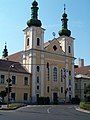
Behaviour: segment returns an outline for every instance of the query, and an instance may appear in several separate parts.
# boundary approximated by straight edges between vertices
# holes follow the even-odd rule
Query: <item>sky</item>
[[[61,30],[61,24],[62,26],[61,20],[63,12],[64,4],[66,4],[66,12],[68,15],[68,20],[69,18],[68,25],[68,29],[70,29],[72,33],[71,32],[71,36],[75,38],[74,42],[74,46],[75,58],[77,58],[75,61],[76,64],[78,60],[78,58],[84,59],[85,61],[85,65],[90,65],[90,22],[90,0],[37,0],[37,1],[39,5],[39,12],[38,10],[39,16],[38,14],[39,19],[42,21],[42,27],[46,29],[45,32],[45,36],[44,40],[46,41],[54,39],[52,33],[55,32],[57,38],[59,36],[58,33],[59,30]],[[6,41],[9,55],[22,50],[24,49],[24,37],[23,28],[24,30],[27,26],[26,22],[30,19],[31,15],[31,7],[33,0],[0,0],[0,59],[2,56],[2,52],[4,48],[5,44]]]

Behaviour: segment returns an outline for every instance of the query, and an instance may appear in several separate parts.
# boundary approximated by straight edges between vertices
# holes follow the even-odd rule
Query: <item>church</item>
[[[56,100],[60,101],[63,100],[70,101],[73,96],[74,98],[74,59],[75,61],[74,54],[74,39],[76,38],[71,37],[71,32],[68,28],[68,21],[65,5],[64,7],[64,11],[62,15],[62,20],[61,18],[62,26],[61,31],[58,32],[59,35],[56,39],[55,36],[52,40],[45,42],[44,39],[44,34],[45,30],[46,29],[42,28],[42,24],[41,20],[38,19],[38,9],[39,11],[38,2],[35,0],[34,0],[32,4],[31,11],[31,16],[30,20],[27,21],[27,27],[23,30],[24,34],[24,49],[21,51],[12,55],[7,56],[6,58],[11,61],[12,60],[20,62],[28,71],[32,76],[31,82],[30,87],[31,85],[31,99],[32,103],[36,103],[38,98],[41,97],[48,97],[50,98],[50,102],[52,102]],[[6,53],[4,52],[3,52],[4,54]]]

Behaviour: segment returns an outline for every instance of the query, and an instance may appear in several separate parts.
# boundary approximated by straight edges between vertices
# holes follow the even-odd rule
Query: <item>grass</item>
[[[90,112],[90,102],[80,102],[80,108],[87,110],[89,110]]]

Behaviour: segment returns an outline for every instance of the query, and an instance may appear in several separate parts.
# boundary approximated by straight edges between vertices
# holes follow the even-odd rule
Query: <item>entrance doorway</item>
[[[55,91],[55,93],[53,93],[53,100],[54,104],[58,104],[58,95]]]

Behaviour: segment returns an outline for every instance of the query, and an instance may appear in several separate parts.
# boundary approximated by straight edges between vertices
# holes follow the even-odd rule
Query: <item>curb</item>
[[[76,110],[82,112],[86,113],[90,113],[90,111],[82,109],[78,107],[77,109],[76,107]]]

